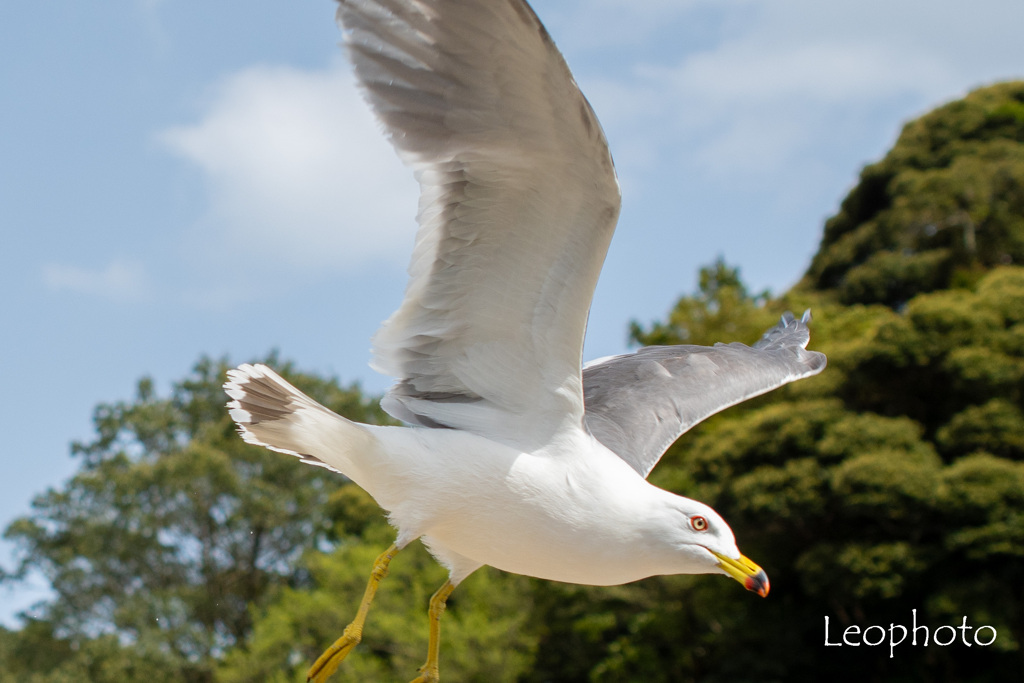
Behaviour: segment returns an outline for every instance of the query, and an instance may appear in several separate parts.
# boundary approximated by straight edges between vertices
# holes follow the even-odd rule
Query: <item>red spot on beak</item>
[[[762,569],[755,574],[746,578],[743,585],[749,590],[756,593],[762,597],[766,597],[770,590],[770,582],[765,572]]]

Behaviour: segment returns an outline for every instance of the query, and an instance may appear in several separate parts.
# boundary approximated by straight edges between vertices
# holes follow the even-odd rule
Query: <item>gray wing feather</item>
[[[634,353],[613,357],[584,367],[583,376],[586,426],[598,440],[646,477],[666,450],[679,436],[704,419],[726,408],[790,382],[822,372],[827,362],[823,354],[804,349],[809,341],[809,310],[799,321],[789,312],[752,347],[739,343],[717,344],[713,347],[688,345],[643,347]]]
[[[409,268],[410,278],[403,303],[374,337],[374,368],[399,380],[381,403],[390,414],[417,425],[454,427],[529,447],[546,441],[559,425],[583,420],[583,405],[580,364],[587,312],[619,211],[619,190],[606,140],[595,116],[543,26],[524,0],[341,0],[339,11],[347,47],[363,90],[402,159],[413,168],[421,187],[418,234]]]

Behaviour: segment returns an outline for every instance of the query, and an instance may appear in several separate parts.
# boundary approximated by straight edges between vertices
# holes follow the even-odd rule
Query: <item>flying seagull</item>
[[[826,357],[806,350],[809,318],[786,315],[752,347],[741,345],[649,347],[582,366],[581,354],[589,306],[620,208],[619,187],[603,130],[550,37],[525,0],[340,0],[339,18],[361,88],[402,160],[413,169],[420,186],[419,224],[404,301],[373,338],[374,368],[397,379],[381,405],[407,427],[364,425],[347,420],[307,397],[265,365],[243,365],[228,373],[229,409],[245,440],[336,471],[360,485],[387,511],[398,538],[376,561],[355,619],[309,671],[308,679],[323,683],[359,641],[370,603],[395,553],[419,538],[450,575],[429,602],[429,655],[415,682],[438,681],[439,623],[448,596],[461,581],[483,565],[543,579],[590,585],[617,585],[655,575],[724,573],[764,597],[770,588],[766,572],[740,553],[728,524],[709,506],[657,488],[645,480],[669,444],[694,424],[731,405],[823,370]]]

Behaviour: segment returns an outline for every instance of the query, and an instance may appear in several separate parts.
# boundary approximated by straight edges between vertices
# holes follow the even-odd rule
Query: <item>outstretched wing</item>
[[[584,367],[585,422],[591,433],[644,477],[652,470],[665,450],[683,433],[712,414],[790,382],[822,372],[827,362],[823,354],[807,350],[809,311],[799,321],[789,312],[752,347],[740,343],[722,344],[709,347],[689,345],[644,347],[633,353],[602,360]]]
[[[554,44],[530,7],[521,0],[341,0],[339,15],[359,81],[402,159],[413,168],[421,187],[418,232],[404,301],[374,337],[374,368],[399,379],[381,405],[394,416],[416,425],[454,427],[517,443],[545,441],[562,423],[582,421],[581,349],[590,302],[619,211],[619,191],[604,133]]]

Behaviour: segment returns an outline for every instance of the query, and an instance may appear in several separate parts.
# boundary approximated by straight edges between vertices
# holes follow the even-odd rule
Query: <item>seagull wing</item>
[[[417,234],[404,301],[374,337],[374,368],[398,379],[381,404],[391,415],[414,424],[457,428],[516,443],[544,441],[567,420],[579,426],[583,417],[581,351],[589,304],[618,217],[620,194],[603,130],[551,39],[526,2],[463,0],[340,0],[339,17],[360,84],[403,161],[413,169],[421,187]]]
[[[646,477],[667,449],[679,436],[704,419],[726,408],[790,382],[819,373],[826,365],[825,355],[805,349],[809,339],[809,311],[798,321],[789,312],[752,347],[740,343],[720,344],[710,347],[689,345],[644,347],[633,353],[601,360],[584,367],[583,378],[586,408],[585,423],[594,437],[632,466],[641,476]]]

